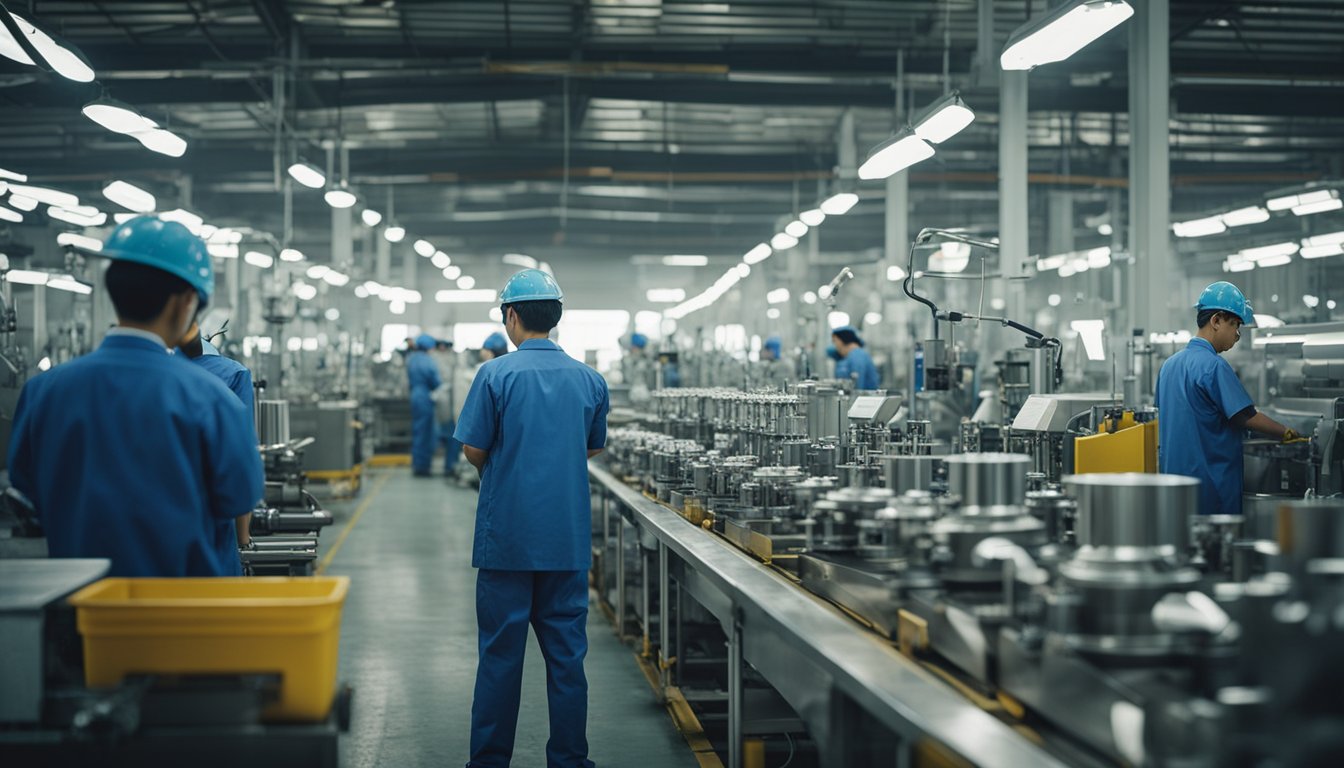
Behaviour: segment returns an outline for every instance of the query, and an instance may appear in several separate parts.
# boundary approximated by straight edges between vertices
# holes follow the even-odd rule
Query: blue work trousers
[[[550,734],[546,750],[548,768],[594,768],[587,756],[586,721],[588,704],[587,685],[583,664],[587,649],[586,626],[588,604],[587,573],[582,571],[510,571],[482,569],[478,573],[476,596],[478,628],[479,660],[472,708],[469,768],[504,768],[509,766],[513,751],[520,701],[524,660],[529,624],[535,632],[546,664]]]
[[[434,405],[428,390],[413,389],[411,396],[412,440],[411,448],[412,468],[416,474],[426,474],[430,472],[436,441],[436,432],[437,426],[435,422]]]
[[[456,422],[451,420],[438,424],[437,442],[445,447],[444,474],[451,475],[462,452],[462,443],[454,439]]]

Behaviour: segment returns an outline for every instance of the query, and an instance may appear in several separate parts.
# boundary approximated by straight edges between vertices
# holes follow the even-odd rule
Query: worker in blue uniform
[[[247,367],[229,357],[224,356],[210,341],[202,337],[198,323],[193,323],[186,335],[178,345],[178,350],[200,367],[219,378],[237,397],[243,404],[254,427],[254,391],[252,374]]]
[[[482,347],[483,353],[482,358],[486,361],[500,357],[508,353],[508,342],[502,333],[496,332],[489,335],[484,341]]]
[[[435,339],[428,334],[420,334],[415,340],[415,349],[406,356],[406,367],[410,391],[412,426],[412,439],[411,454],[413,475],[420,477],[429,477],[436,441],[436,423],[434,403],[432,394],[442,383],[437,366],[427,352],[435,347]]]
[[[1199,510],[1201,514],[1242,514],[1243,434],[1248,429],[1285,442],[1301,439],[1295,432],[1255,409],[1251,398],[1228,362],[1219,355],[1231,349],[1239,339],[1241,327],[1254,324],[1253,307],[1235,285],[1221,280],[1206,287],[1195,305],[1198,331],[1187,347],[1166,360],[1159,371],[1154,401],[1159,410],[1159,468],[1162,473],[1183,475],[1200,479]]]
[[[874,390],[880,387],[880,376],[871,357],[864,348],[864,343],[856,329],[851,326],[841,326],[832,330],[832,342],[842,360],[836,365],[836,378],[853,379],[860,390]]]
[[[30,503],[43,525],[51,557],[109,558],[113,577],[241,576],[238,548],[245,539],[250,513],[263,495],[263,470],[252,427],[242,404],[218,378],[170,351],[210,299],[214,286],[213,268],[204,243],[181,224],[143,215],[118,226],[100,252],[111,260],[104,282],[119,321],[96,351],[32,378],[24,387],[15,414],[9,451],[10,482]]]
[[[535,632],[546,664],[550,735],[546,750],[548,768],[590,768],[586,735],[587,685],[583,664],[587,649],[588,571],[591,566],[591,506],[586,460],[604,449],[609,396],[603,376],[569,356],[547,336],[561,318],[563,293],[551,275],[533,268],[513,275],[500,293],[506,329],[517,351],[480,367],[458,422],[456,436],[464,445],[464,455],[481,473],[472,565],[479,569],[476,589],[479,661],[473,701],[469,768],[499,768],[510,764],[519,708],[525,650],[529,624]]]

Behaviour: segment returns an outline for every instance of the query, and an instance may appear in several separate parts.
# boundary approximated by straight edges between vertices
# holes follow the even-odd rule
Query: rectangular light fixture
[[[211,255],[218,258],[235,259],[239,257],[239,249],[237,245],[220,241],[219,243],[207,243],[207,252]]]
[[[1068,262],[1070,257],[1069,254],[1060,254],[1037,259],[1036,268],[1038,272],[1052,271],[1057,270]]]
[[[130,134],[146,148],[157,153],[173,157],[181,157],[187,149],[187,141],[180,136],[164,128],[151,128],[146,130],[134,132]]]
[[[436,249],[434,245],[428,241],[423,239],[419,239],[414,242],[413,247],[414,251],[420,256],[426,258],[431,258]]]
[[[32,22],[14,13],[5,11],[0,5],[0,12],[6,12],[12,24],[22,33],[32,47],[51,69],[67,79],[78,82],[92,82],[95,78],[95,73],[82,53],[67,41],[47,32]],[[34,64],[31,58],[16,42],[7,24],[0,27],[4,44],[0,47],[0,54],[22,63]]]
[[[45,285],[49,278],[49,274],[45,272],[31,270],[13,269],[4,273],[4,279],[11,283],[31,285]]]
[[[835,194],[823,201],[819,207],[824,214],[836,216],[846,214],[859,200],[859,196],[854,193],[844,192]]]
[[[288,169],[288,174],[296,181],[304,186],[314,189],[320,189],[326,185],[326,177],[319,169],[308,163],[300,161],[292,164]]]
[[[1228,227],[1234,227],[1266,222],[1270,217],[1269,211],[1259,206],[1251,206],[1227,212],[1220,217],[1221,221]]]
[[[78,198],[72,194],[44,187],[24,184],[10,184],[10,196],[19,195],[31,199],[43,204],[67,208],[72,208],[79,205]]]
[[[895,265],[887,266],[886,275],[887,280],[891,282],[899,282],[905,279],[906,273],[902,267]]]
[[[1224,271],[1235,273],[1249,271],[1255,268],[1255,263],[1248,260],[1233,262],[1230,259],[1224,262]]]
[[[1227,230],[1227,225],[1220,216],[1212,216],[1203,218],[1174,223],[1171,228],[1177,237],[1188,238],[1200,237],[1223,233]]]
[[[662,258],[662,264],[665,266],[688,267],[702,267],[708,265],[709,261],[708,257],[703,255],[667,255]]]
[[[496,302],[497,292],[493,289],[476,289],[472,290],[440,290],[435,293],[435,300],[439,303],[477,303],[490,304]]]
[[[798,239],[786,232],[780,232],[773,236],[770,242],[770,246],[775,250],[779,251],[791,249],[798,244]]]
[[[759,243],[747,252],[743,257],[744,264],[752,265],[760,262],[770,257],[773,251],[769,245],[765,243]]]
[[[1344,244],[1340,243],[1327,243],[1327,244],[1303,246],[1300,251],[1300,256],[1304,259],[1313,259],[1344,254]]]
[[[403,227],[393,225],[387,227],[384,231],[384,238],[391,243],[397,243],[404,239],[406,233]]]
[[[8,170],[4,168],[0,168],[0,179],[5,179],[15,181],[22,183],[28,181],[28,175]]]
[[[1317,189],[1278,196],[1267,199],[1266,206],[1270,211],[1280,211],[1327,201],[1338,197],[1338,191],[1331,188]]]
[[[973,112],[962,100],[958,93],[954,91],[940,99],[925,110],[914,122],[914,133],[922,139],[935,144],[944,142],[971,124],[975,117]]]
[[[270,255],[254,251],[249,251],[244,254],[244,261],[249,264],[263,269],[272,267],[274,263],[274,258]]]
[[[88,227],[101,226],[107,221],[107,214],[100,212],[90,214],[82,210],[75,210],[54,206],[48,206],[48,213],[52,218],[79,226]]]
[[[1002,70],[1030,70],[1040,65],[1064,61],[1134,15],[1134,10],[1125,0],[1074,0],[1029,21],[1011,34],[1000,58]]]
[[[366,209],[361,212],[361,218],[365,225],[371,227],[377,226],[382,221],[382,216],[378,211],[371,209]]]
[[[298,250],[291,248],[286,248],[281,251],[279,255],[280,260],[284,262],[294,263],[303,261],[304,255]]]
[[[826,214],[818,208],[804,211],[799,214],[799,220],[810,227],[814,227],[818,226],[824,222]]]
[[[934,155],[934,150],[925,140],[906,129],[874,147],[858,171],[859,178],[865,180],[884,179]]]
[[[59,275],[51,275],[46,283],[47,287],[55,289],[83,295],[88,295],[92,293],[92,286],[76,279],[70,275],[61,274]]]
[[[0,204],[0,221],[6,221],[16,223],[22,223],[24,216],[19,212]]]
[[[1313,236],[1307,238],[1301,241],[1303,246],[1315,246],[1344,243],[1344,231],[1336,232]]]
[[[668,288],[656,288],[646,290],[646,300],[651,303],[677,303],[685,300],[685,290],[680,288],[666,289]]]
[[[353,207],[357,201],[356,195],[343,186],[327,190],[324,194],[324,199],[329,206],[336,209],[345,209]]]
[[[74,247],[93,252],[100,252],[104,243],[96,238],[74,233],[61,233],[57,235],[57,245]]]
[[[321,279],[329,285],[336,287],[342,287],[348,284],[351,278],[348,276],[335,270],[329,269],[326,273],[322,275]]]
[[[112,202],[128,210],[140,213],[148,213],[156,210],[157,204],[155,196],[147,191],[124,181],[116,180],[103,187],[103,195]]]
[[[1255,264],[1259,267],[1273,267],[1282,266],[1290,263],[1292,259],[1290,255],[1285,254],[1274,256],[1257,260]]]
[[[786,288],[780,288],[767,292],[766,299],[768,304],[778,304],[786,302],[790,299],[790,291]]]
[[[1240,256],[1259,263],[1267,259],[1286,255],[1290,256],[1298,252],[1299,248],[1298,244],[1293,242],[1285,242],[1265,246],[1243,249],[1238,252]]]
[[[203,219],[199,216],[183,209],[178,208],[159,214],[160,219],[166,221],[173,221],[181,224],[194,234],[198,234],[204,223]]]
[[[502,258],[503,263],[521,267],[533,269],[537,268],[538,264],[537,260],[524,254],[512,253],[505,253]]]
[[[1302,216],[1337,210],[1344,208],[1344,201],[1337,198],[1330,198],[1308,203],[1305,203],[1295,206],[1291,209],[1294,214],[1298,216]]]

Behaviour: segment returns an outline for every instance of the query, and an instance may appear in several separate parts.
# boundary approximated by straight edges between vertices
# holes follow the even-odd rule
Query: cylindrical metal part
[[[1000,453],[980,453],[949,456],[943,458],[947,471],[949,493],[960,497],[963,507],[978,508],[1020,506],[1025,503],[1027,480],[1027,474],[1032,468],[1031,457],[1022,454]]]
[[[801,467],[806,466],[808,450],[811,446],[810,440],[786,440],[781,444],[780,455],[780,465],[788,467],[794,466]]]
[[[882,458],[883,480],[885,487],[900,495],[911,490],[928,490],[932,487],[936,457],[921,455],[908,456],[904,455],[884,455]]]
[[[808,436],[812,439],[837,438],[843,435],[845,425],[842,418],[842,391],[830,386],[817,386],[807,401]]]
[[[1312,560],[1344,557],[1344,503],[1337,500],[1314,499],[1305,501],[1286,501],[1279,506],[1277,518],[1277,535],[1280,553],[1289,563],[1300,566]]]
[[[256,403],[256,425],[259,442],[263,445],[276,445],[290,442],[290,430],[289,407],[288,400],[263,400]]]
[[[1184,552],[1189,542],[1189,517],[1198,511],[1199,479],[1184,476],[1135,473],[1068,475],[1062,481],[1078,502],[1075,540],[1082,547],[1174,547],[1177,552]]]

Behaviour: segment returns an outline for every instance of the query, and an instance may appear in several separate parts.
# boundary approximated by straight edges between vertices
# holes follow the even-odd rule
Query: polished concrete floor
[[[341,743],[341,763],[348,768],[439,766],[464,766],[469,752],[469,717],[476,664],[475,571],[469,566],[476,493],[437,478],[412,478],[406,468],[372,470],[360,495],[351,501],[329,503],[338,521],[322,535],[323,552],[331,550],[348,527],[348,533],[328,563],[326,573],[351,576],[352,586],[344,611],[340,655],[340,679],[355,688],[353,725]],[[591,758],[598,766],[653,768],[698,765],[636,665],[631,650],[618,642],[603,615],[594,608],[589,621],[590,649],[586,666],[590,689],[588,738]],[[544,665],[534,640],[528,650],[514,764],[519,768],[544,768],[547,725]]]

